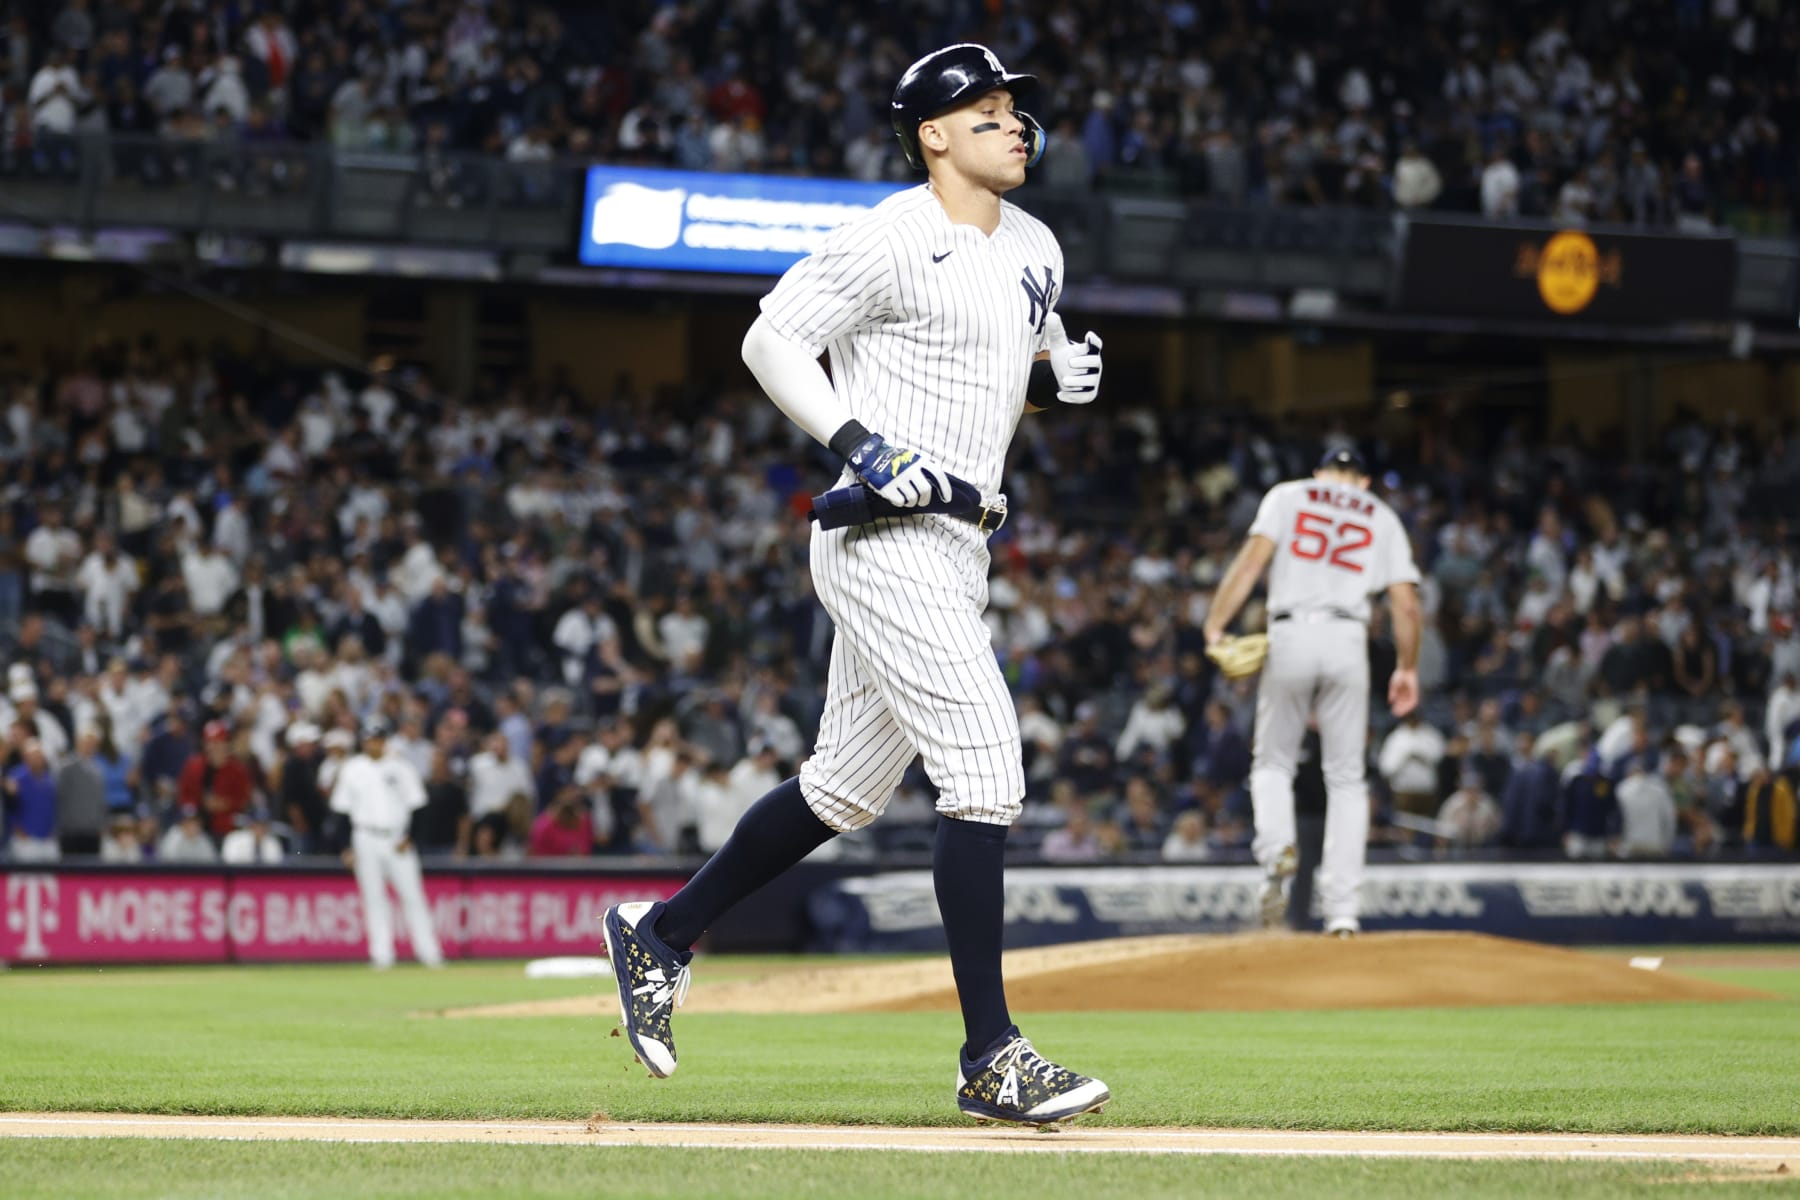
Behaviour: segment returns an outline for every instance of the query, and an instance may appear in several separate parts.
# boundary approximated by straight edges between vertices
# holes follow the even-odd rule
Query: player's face
[[[1029,153],[1020,135],[1024,125],[1014,113],[1014,99],[1007,90],[994,89],[969,104],[938,117],[928,124],[936,125],[945,139],[947,165],[972,182],[999,191],[1020,186],[1024,181]]]

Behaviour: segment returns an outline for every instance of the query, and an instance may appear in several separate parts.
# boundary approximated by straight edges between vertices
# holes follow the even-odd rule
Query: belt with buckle
[[[1304,623],[1316,623],[1333,620],[1354,621],[1360,623],[1362,619],[1352,612],[1339,608],[1328,608],[1296,612],[1285,611],[1274,613],[1270,618],[1271,622],[1294,621]]]
[[[966,510],[952,512],[945,514],[959,520],[975,525],[978,530],[989,534],[996,532],[1004,526],[1008,516],[1008,508],[1002,496],[997,503]]]

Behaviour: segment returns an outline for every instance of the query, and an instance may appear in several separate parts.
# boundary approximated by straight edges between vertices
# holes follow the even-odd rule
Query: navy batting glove
[[[856,474],[870,489],[896,507],[911,508],[929,503],[935,493],[941,501],[947,502],[953,497],[949,474],[917,451],[892,445],[878,435],[870,434],[851,450],[846,458]]]

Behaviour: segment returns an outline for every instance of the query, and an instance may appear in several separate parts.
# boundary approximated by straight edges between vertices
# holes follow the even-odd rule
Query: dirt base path
[[[1782,1175],[1800,1169],[1800,1138],[1538,1134],[1366,1133],[1068,1126],[1054,1135],[1015,1129],[850,1127],[592,1122],[506,1121],[414,1121],[363,1119],[68,1114],[0,1114],[0,1138],[118,1137],[241,1140],[296,1140],[359,1143],[460,1143],[944,1152],[1303,1156],[1482,1159],[1637,1160],[1704,1163]]]
[[[1554,947],[1468,933],[1387,933],[1342,940],[1299,935],[1165,936],[1084,942],[1007,952],[1005,966],[1009,1002],[1025,1011],[1245,1011],[1743,1000],[1765,998],[1761,993],[1670,973],[1630,968],[1624,955],[1608,958]],[[782,969],[756,979],[706,983],[706,963],[699,963],[685,1013],[805,1013],[954,1010],[958,1006],[946,957],[886,963],[843,963]],[[455,1017],[617,1016],[617,999],[609,982],[598,979],[592,995],[449,1010],[437,1015]]]

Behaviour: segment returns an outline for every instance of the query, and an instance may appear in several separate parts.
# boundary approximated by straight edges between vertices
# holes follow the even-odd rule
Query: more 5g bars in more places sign
[[[903,187],[895,184],[594,166],[588,170],[579,257],[584,265],[706,272],[776,275],[817,248],[832,229],[860,215]]]

